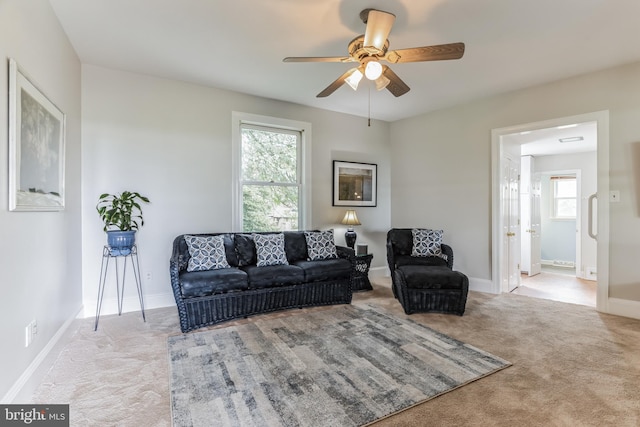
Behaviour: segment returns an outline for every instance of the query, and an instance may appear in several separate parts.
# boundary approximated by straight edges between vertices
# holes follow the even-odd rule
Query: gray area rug
[[[342,305],[323,310],[307,310],[281,318],[258,320],[253,323],[168,337],[171,402],[174,426],[356,426],[363,425],[430,399],[509,366],[509,362],[410,320],[398,318],[373,307],[360,308],[352,305]]]

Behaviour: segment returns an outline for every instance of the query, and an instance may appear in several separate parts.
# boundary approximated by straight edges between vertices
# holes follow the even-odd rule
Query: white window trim
[[[232,212],[232,231],[237,232],[242,231],[242,210],[240,192],[241,164],[241,124],[248,124],[297,131],[301,132],[301,199],[299,217],[301,230],[308,229],[312,223],[311,204],[312,197],[311,190],[311,123],[254,114],[232,111]]]
[[[581,199],[580,194],[579,179],[578,174],[574,172],[575,173],[559,174],[550,174],[550,194],[551,198],[550,211],[550,219],[554,221],[577,221],[579,210],[579,204]],[[576,186],[576,196],[572,198],[568,197],[556,197],[556,186],[554,181],[559,179],[571,179],[575,180]],[[558,199],[575,199],[576,203],[576,215],[568,217],[566,216],[557,216],[556,207],[556,203]]]

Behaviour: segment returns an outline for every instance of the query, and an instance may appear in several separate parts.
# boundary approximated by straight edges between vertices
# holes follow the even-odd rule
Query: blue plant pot
[[[135,230],[131,231],[125,231],[113,230],[111,231],[107,231],[107,242],[110,252],[111,256],[125,256],[130,254],[133,246],[135,243]]]

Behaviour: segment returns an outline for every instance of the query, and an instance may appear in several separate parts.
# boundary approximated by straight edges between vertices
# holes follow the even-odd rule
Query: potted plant
[[[122,193],[116,194],[105,193],[100,196],[96,207],[97,211],[104,223],[104,230],[107,234],[107,244],[110,250],[112,256],[124,256],[130,254],[132,248],[135,243],[135,234],[139,227],[143,226],[144,224],[140,202],[149,203],[149,199],[137,192],[123,191]]]

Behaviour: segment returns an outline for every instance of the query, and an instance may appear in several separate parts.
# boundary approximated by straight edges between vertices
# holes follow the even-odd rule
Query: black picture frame
[[[373,207],[377,206],[377,164],[333,160],[333,206]]]

